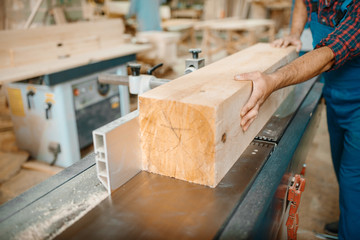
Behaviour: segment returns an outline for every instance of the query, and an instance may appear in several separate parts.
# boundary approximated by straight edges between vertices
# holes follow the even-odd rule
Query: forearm
[[[298,58],[289,64],[281,68],[277,71],[269,75],[272,86],[271,88],[274,90],[280,89],[280,88],[306,81],[330,69],[334,62],[334,53],[330,48],[325,46],[314,50]]]
[[[304,28],[307,21],[307,13],[306,6],[303,0],[296,0],[295,2],[292,20],[291,30],[290,35],[296,36],[296,37],[300,38],[302,32]]]

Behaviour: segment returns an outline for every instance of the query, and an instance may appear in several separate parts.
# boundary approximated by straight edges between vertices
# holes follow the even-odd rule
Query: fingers
[[[258,114],[259,110],[262,100],[261,101],[261,96],[253,92],[250,98],[243,108],[242,109],[240,113],[241,119],[240,126],[242,127],[243,131],[246,131],[251,124],[256,118]]]
[[[234,76],[234,80],[241,81],[246,80],[251,81],[252,78],[253,80],[254,75],[258,73],[256,72],[250,72],[252,73],[247,73],[237,74]]]
[[[281,47],[285,48],[286,47],[290,45],[291,44],[291,40],[289,38],[285,38]]]
[[[255,107],[250,110],[247,114],[242,117],[240,125],[242,127],[243,131],[247,131],[247,130],[252,123],[256,118],[258,114],[259,107],[258,103]]]
[[[256,118],[255,116],[254,118],[250,119],[246,124],[242,126],[243,131],[246,132],[252,123]]]
[[[289,36],[287,37],[286,37],[279,39],[276,40],[271,43],[271,46],[279,48],[284,48],[289,46],[292,45],[296,47],[296,51],[299,52],[300,52],[302,44],[299,38],[293,36]]]
[[[261,72],[252,72],[248,73],[238,74],[234,76],[234,79],[238,81],[249,80],[253,81],[252,82],[252,90],[251,95],[248,101],[244,106],[241,111],[240,115],[243,117],[260,102],[261,96],[257,91],[254,91],[254,81],[258,81],[259,78],[261,78]]]
[[[239,81],[245,81],[243,80],[252,81],[257,81],[260,77],[261,79],[262,73],[258,71],[254,72],[251,72],[247,73],[237,74],[234,76],[234,80]]]
[[[273,47],[274,47],[278,48],[282,46],[283,45],[283,41],[285,40],[281,39],[278,39],[274,41],[271,43],[272,48]]]
[[[282,48],[286,47],[290,45],[290,40],[288,38],[284,38],[282,39],[278,39],[273,42],[272,42],[271,46],[278,48],[279,48],[283,47]]]
[[[245,116],[248,114],[249,114],[250,111],[255,108],[259,100],[257,96],[253,96],[253,94],[248,101],[244,106],[241,111],[240,114],[241,117],[246,120]],[[241,125],[243,125],[242,123]]]
[[[245,132],[256,118],[260,107],[268,95],[266,90],[267,88],[265,76],[262,72],[250,72],[250,73],[238,74],[234,76],[234,79],[238,81],[251,80],[252,84],[252,88],[250,97],[246,104],[242,108],[240,113],[241,119],[240,126]]]

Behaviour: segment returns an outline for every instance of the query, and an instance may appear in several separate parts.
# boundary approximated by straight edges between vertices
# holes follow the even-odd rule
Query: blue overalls
[[[337,69],[324,73],[325,85],[323,90],[323,94],[326,101],[328,128],[330,136],[331,151],[334,168],[339,183],[340,193],[339,199],[340,205],[339,239],[344,239],[349,240],[356,239],[360,239],[360,57],[356,57]],[[330,33],[334,31],[334,28],[322,24],[318,21],[317,12],[313,12],[311,16],[310,28],[313,36],[313,43],[314,47],[318,43]],[[344,12],[348,5],[352,3],[352,0],[345,0],[341,8]]]

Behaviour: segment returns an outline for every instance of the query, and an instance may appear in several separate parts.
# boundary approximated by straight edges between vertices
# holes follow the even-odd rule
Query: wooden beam
[[[46,163],[38,161],[28,161],[22,164],[22,168],[46,173],[50,175],[54,175],[58,173],[63,170],[64,170],[64,168],[56,166],[52,166]]]
[[[240,129],[240,110],[251,94],[252,85],[250,81],[233,81],[234,74],[254,71],[271,72],[295,59],[297,55],[294,48],[273,48],[268,44],[258,44],[203,68],[150,91],[139,97],[139,115],[142,153],[143,161],[143,169],[151,172],[213,187],[217,185],[252,140],[286,97],[292,88],[285,88],[273,93],[261,108],[258,116],[246,133]]]
[[[152,45],[146,44],[141,45],[126,43],[123,35],[124,29],[123,21],[119,19],[112,19],[93,22],[70,23],[66,24],[27,29],[0,31],[0,82],[9,82],[22,80],[30,78],[81,66],[97,61],[103,61],[115,58],[145,51],[150,49]]]
[[[67,24],[67,20],[65,15],[64,10],[62,7],[55,7],[52,9],[52,13],[54,17],[55,23],[58,25]]]
[[[46,26],[24,30],[23,29],[3,31],[0,31],[0,49],[4,49],[6,50],[18,48],[40,46],[39,51],[43,50],[41,44],[52,44],[56,45],[60,44],[64,41],[71,41],[73,42],[79,41],[90,36],[97,36],[100,42],[100,46],[102,49],[112,47],[124,42],[123,36],[124,30],[124,25],[122,19],[114,19],[110,20],[104,20],[93,22],[82,22],[59,25]],[[92,50],[91,48],[84,52],[88,52]],[[53,54],[52,50],[49,54]]]
[[[40,7],[42,2],[44,1],[42,0],[38,0],[35,5],[35,6],[32,11],[29,17],[24,26],[25,29],[28,29],[32,23],[37,12]]]
[[[10,68],[0,69],[0,83],[18,81],[52,73],[66,70],[71,68],[75,68],[81,66],[94,62],[103,61],[124,56],[141,52],[151,49],[151,45],[149,44],[138,45],[134,44],[121,44],[117,47],[114,47],[106,49],[101,49],[97,51],[93,51],[86,53],[81,54],[64,59],[60,59],[37,62],[33,64],[29,64]]]

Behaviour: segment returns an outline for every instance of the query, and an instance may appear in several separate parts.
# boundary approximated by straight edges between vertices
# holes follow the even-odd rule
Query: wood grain
[[[36,62],[57,59],[77,55],[91,51],[108,48],[119,45],[124,42],[122,37],[124,30],[124,26],[122,20],[117,19],[115,20],[110,20],[94,22],[85,22],[43,27],[28,29],[0,31],[0,69],[25,65]]]
[[[235,162],[244,150],[286,97],[293,88],[284,88],[271,95],[261,108],[259,115],[247,132],[243,132],[240,127],[240,110],[250,96],[252,85],[250,81],[233,81],[234,74],[254,71],[271,72],[293,60],[297,55],[294,48],[278,49],[273,48],[266,44],[258,44],[203,68],[195,72],[177,79],[167,84],[152,90],[139,97],[139,117],[141,133],[141,143],[143,154],[143,169],[155,173],[209,186],[215,187]]]
[[[133,54],[151,49],[151,45],[147,44],[140,45],[132,44],[118,44],[120,45],[111,48],[96,50],[98,51],[92,51],[61,59],[56,59],[36,62],[31,64],[27,64],[15,67],[0,69],[0,83],[10,82],[22,80],[43,75],[66,70],[72,68],[74,68],[99,61],[103,61],[115,58]]]
[[[125,43],[123,35],[124,30],[123,21],[119,19],[90,22],[86,22],[53,26],[41,27],[32,29],[0,31],[0,83],[17,81],[74,68],[99,61],[103,61],[149,50],[152,46],[147,44],[140,45]]]

